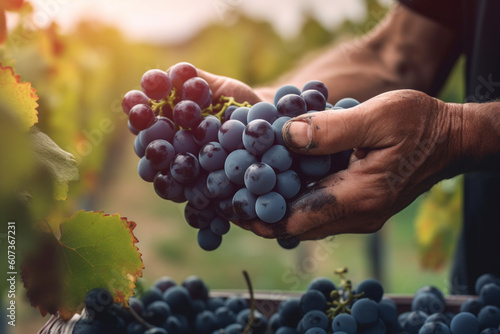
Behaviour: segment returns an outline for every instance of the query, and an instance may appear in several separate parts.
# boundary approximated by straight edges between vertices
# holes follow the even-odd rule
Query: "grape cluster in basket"
[[[409,311],[400,313],[394,300],[385,296],[383,286],[375,279],[366,279],[355,287],[350,280],[345,279],[346,269],[340,269],[335,272],[341,276],[340,284],[336,285],[330,278],[322,277],[313,279],[304,293],[297,297],[290,297],[283,300],[275,307],[271,307],[267,299],[267,304],[257,303],[253,299],[234,294],[224,297],[212,296],[206,284],[197,276],[190,276],[179,285],[169,277],[160,278],[140,296],[130,298],[128,308],[114,302],[110,293],[102,288],[89,291],[85,301],[86,309],[84,315],[76,324],[73,330],[74,334],[237,334],[432,334],[498,334],[500,323],[500,278],[490,274],[483,275],[475,282],[478,295],[464,300],[457,314],[447,311],[446,300],[440,290],[432,286],[424,286],[415,293]],[[249,282],[250,297],[254,293]],[[259,310],[259,306],[264,305],[264,310]]]
[[[147,71],[141,79],[142,90],[131,90],[123,97],[122,106],[129,119],[129,129],[136,137],[134,145],[136,154],[141,158],[138,165],[138,173],[143,180],[153,183],[156,193],[162,198],[179,203],[186,202],[185,217],[190,226],[198,229],[198,243],[204,250],[214,250],[221,244],[222,236],[228,232],[230,225],[229,221],[257,219],[272,224],[282,219],[287,211],[287,203],[299,194],[306,184],[347,167],[351,151],[340,152],[332,155],[312,156],[294,154],[285,147],[281,132],[285,123],[293,117],[330,108],[348,108],[359,104],[356,100],[348,98],[340,100],[335,106],[327,103],[328,91],[325,85],[318,81],[311,81],[305,84],[302,90],[290,85],[283,86],[275,92],[274,103],[260,102],[252,106],[246,102],[238,102],[232,97],[221,97],[214,102],[211,88],[205,80],[197,75],[196,67],[182,61],[166,71],[155,69]],[[299,243],[294,240],[279,240],[284,248],[292,248]]]

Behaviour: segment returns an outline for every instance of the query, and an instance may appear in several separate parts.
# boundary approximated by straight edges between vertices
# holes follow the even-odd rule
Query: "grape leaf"
[[[443,181],[434,186],[422,199],[415,219],[416,235],[420,258],[420,263],[423,268],[429,270],[439,270],[451,259],[460,229],[462,219],[461,215],[462,199],[461,177]]]
[[[23,129],[27,131],[31,127],[38,122],[37,111],[38,104],[37,103],[38,97],[29,82],[21,83],[19,75],[15,75],[13,69],[10,67],[3,67],[0,62],[0,103],[9,105],[10,109],[12,109],[18,117]],[[2,12],[0,9],[0,21],[2,21],[1,17]]]
[[[80,211],[60,224],[60,236],[57,240],[52,233],[41,233],[39,246],[27,255],[21,267],[21,273],[28,297],[32,305],[39,308],[43,316],[47,313],[58,314],[61,318],[68,320],[76,313],[80,312],[84,306],[83,302],[88,291],[97,288],[105,288],[113,294],[115,302],[128,304],[128,300],[133,294],[136,278],[142,276],[143,264],[140,253],[135,245],[138,241],[133,233],[136,224],[119,215],[108,215],[101,212],[90,212]]]
[[[63,200],[67,198],[68,188],[68,182],[78,180],[79,176],[75,158],[69,153],[61,149],[52,139],[42,132],[38,131],[35,126],[30,132],[34,158],[39,168],[42,168],[47,171],[54,183],[53,197],[57,200]]]

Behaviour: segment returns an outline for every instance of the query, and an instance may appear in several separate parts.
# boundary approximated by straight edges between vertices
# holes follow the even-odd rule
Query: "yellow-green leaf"
[[[128,304],[128,300],[133,294],[136,278],[142,276],[143,263],[136,244],[138,242],[133,233],[136,224],[119,215],[107,215],[102,212],[89,212],[79,211],[72,217],[60,224],[60,238],[56,239],[53,234],[45,233],[38,239],[43,241],[40,246],[25,259],[22,266],[23,281],[27,290],[27,294],[33,306],[38,307],[42,313],[58,314],[64,319],[69,319],[76,313],[82,310],[87,292],[95,288],[103,288],[109,290],[113,295],[116,302]]]
[[[8,105],[13,112],[17,115],[18,119],[24,130],[27,130],[38,122],[37,111],[38,103],[37,105],[38,96],[36,95],[34,90],[29,82],[22,83],[19,76],[14,74],[12,67],[3,67],[0,62],[0,104]]]

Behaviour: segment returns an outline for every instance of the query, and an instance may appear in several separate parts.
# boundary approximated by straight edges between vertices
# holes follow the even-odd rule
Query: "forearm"
[[[316,57],[309,57],[299,66],[297,70],[283,77],[270,87],[259,89],[259,93],[267,100],[272,100],[272,94],[282,84],[293,84],[300,88],[309,80],[319,80],[325,83],[329,89],[330,95],[328,101],[334,103],[344,97],[351,97],[364,101],[383,92],[405,88],[428,91],[443,60],[451,48],[455,37],[452,31],[447,28],[414,13],[402,6],[396,6],[374,30],[354,41],[334,46]]]
[[[467,103],[462,106],[462,129],[461,154],[462,168],[464,172],[473,171],[500,171],[500,102],[492,102],[488,103]]]

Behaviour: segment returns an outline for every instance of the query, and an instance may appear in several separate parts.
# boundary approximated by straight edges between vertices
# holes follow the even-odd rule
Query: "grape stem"
[[[253,289],[249,275],[246,270],[243,270],[243,275],[245,279],[249,291],[250,297],[250,313],[248,322],[244,330],[243,329],[243,334],[246,334],[250,332],[252,325],[254,321],[254,315],[255,305]]]
[[[163,114],[162,107],[167,104],[173,109],[175,105],[174,102],[176,98],[176,91],[175,87],[173,88],[172,89],[171,94],[165,99],[163,99],[159,102],[150,99],[149,102],[153,111],[154,112],[158,111],[160,116],[164,116]]]
[[[326,313],[329,319],[333,320],[335,316],[341,313],[346,313],[350,314],[350,306],[354,300],[360,298],[364,296],[364,291],[359,294],[354,294],[352,291],[352,282],[345,277],[348,271],[347,267],[343,267],[335,270],[335,274],[339,275],[341,279],[342,290],[333,290],[330,295],[333,302],[327,302],[327,308]],[[347,295],[346,299],[344,297]]]
[[[153,326],[147,322],[138,314],[137,313],[132,307],[129,307],[128,310],[135,319],[135,320],[148,329],[154,328],[153,327]]]
[[[219,102],[215,105],[211,105],[203,110],[202,115],[203,116],[205,116],[212,115],[216,117],[221,121],[223,116],[225,112],[229,106],[234,105],[238,107],[251,107],[251,104],[245,101],[246,102],[240,103],[235,101],[234,97],[228,97],[222,96],[219,98]]]

